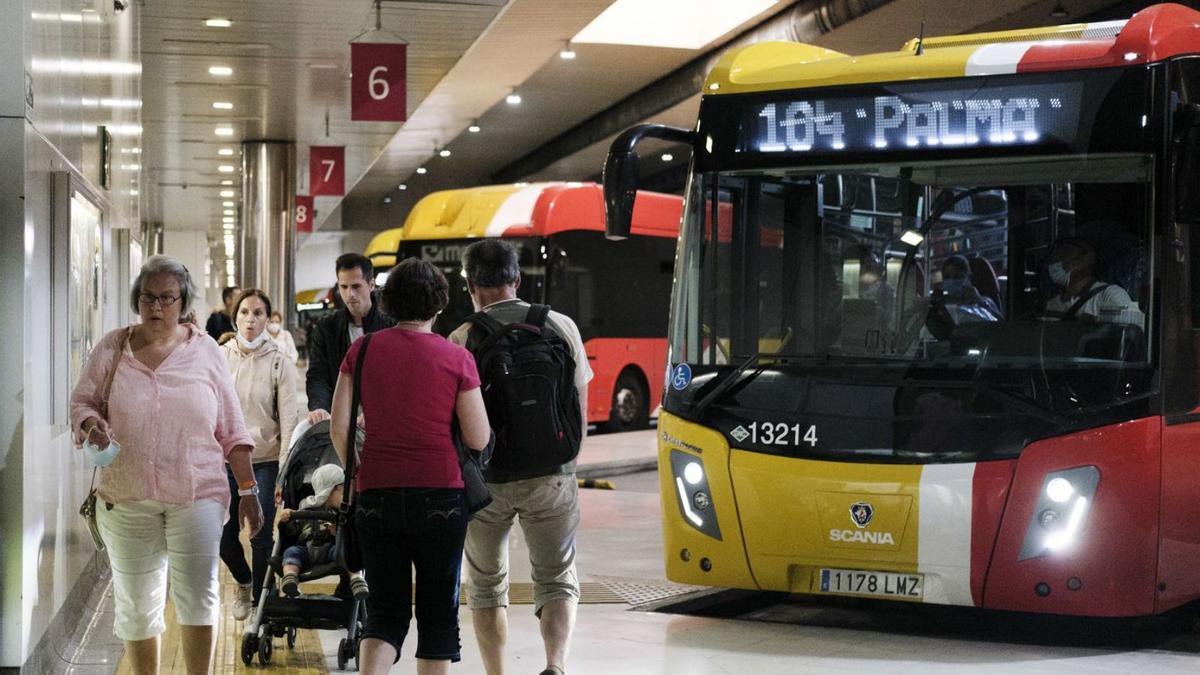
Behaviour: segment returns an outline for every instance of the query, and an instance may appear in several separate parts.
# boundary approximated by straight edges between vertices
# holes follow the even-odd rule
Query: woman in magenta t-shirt
[[[422,665],[427,672],[445,672],[450,661],[459,661],[458,592],[462,554],[468,518],[463,499],[463,483],[451,431],[451,420],[457,415],[464,441],[469,448],[483,448],[491,437],[474,359],[469,352],[431,331],[433,320],[448,303],[448,284],[442,273],[428,262],[407,258],[393,270],[382,293],[383,309],[398,322],[396,327],[374,333],[362,368],[361,401],[366,429],[356,481],[358,496],[354,523],[359,536],[365,573],[371,587],[358,667],[365,673],[385,673],[397,659],[413,613],[410,566],[416,570],[417,658],[430,661]],[[345,462],[354,370],[362,343],[360,338],[347,351],[334,394],[330,434],[341,459]]]

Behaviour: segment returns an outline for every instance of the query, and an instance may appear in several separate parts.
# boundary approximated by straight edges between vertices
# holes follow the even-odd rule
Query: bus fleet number
[[[798,445],[802,442],[808,443],[811,447],[815,447],[818,441],[816,428],[815,424],[810,426],[802,434],[803,424],[793,424],[765,422],[755,422],[748,426],[751,442],[766,445]]]

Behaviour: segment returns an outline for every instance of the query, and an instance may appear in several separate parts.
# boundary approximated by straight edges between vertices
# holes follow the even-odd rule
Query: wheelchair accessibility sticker
[[[681,363],[674,368],[671,379],[672,386],[676,391],[681,391],[687,388],[690,384],[692,380],[692,372],[689,365],[685,363]]]

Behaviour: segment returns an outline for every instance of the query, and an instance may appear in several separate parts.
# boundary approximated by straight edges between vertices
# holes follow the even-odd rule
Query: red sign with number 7
[[[343,196],[345,191],[344,168],[344,146],[311,146],[310,151],[310,160],[309,164],[310,178],[310,186],[309,193],[313,196]]]
[[[387,121],[402,122],[406,120],[406,43],[359,43],[351,43],[351,121]]]
[[[313,200],[312,196],[297,195],[295,199],[295,231],[299,233],[312,232],[313,220]]]

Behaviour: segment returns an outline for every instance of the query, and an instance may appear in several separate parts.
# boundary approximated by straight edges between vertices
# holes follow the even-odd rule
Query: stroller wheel
[[[268,665],[271,661],[273,649],[272,639],[269,633],[266,633],[259,643],[259,654],[260,662],[264,665]]]
[[[247,634],[243,636],[241,647],[241,656],[243,664],[247,666],[251,665],[255,654],[258,649],[257,640],[257,636]]]
[[[286,640],[287,638],[287,645],[289,649],[294,649],[297,637],[297,629],[294,627],[289,627],[287,630]]]
[[[348,663],[354,655],[354,644],[350,642],[347,638],[342,638],[339,643],[337,661],[339,670],[345,671]]]

